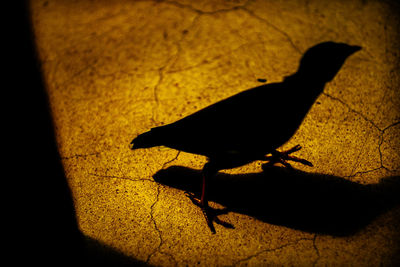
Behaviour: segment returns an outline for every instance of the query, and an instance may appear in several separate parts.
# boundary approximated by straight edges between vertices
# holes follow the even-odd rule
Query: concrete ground
[[[389,1],[262,1],[178,1],[34,1],[30,4],[37,45],[56,130],[58,148],[73,197],[79,229],[86,237],[133,259],[155,266],[184,265],[311,265],[390,266],[400,263],[400,177],[400,65],[399,6]],[[210,233],[200,209],[185,195],[185,191],[199,192],[201,184],[200,170],[206,161],[204,157],[161,147],[131,151],[128,146],[133,137],[154,127],[172,122],[231,95],[261,84],[257,79],[267,79],[267,83],[278,82],[296,70],[302,54],[310,47],[324,41],[333,41],[362,46],[362,50],[351,56],[317,100],[297,132],[282,149],[301,144],[304,148],[295,154],[313,162],[314,168],[292,163],[296,170],[291,171],[279,166],[263,170],[261,162],[222,172],[214,180],[210,189],[211,206],[228,209],[220,218],[234,225],[234,230],[215,224],[217,234]]]

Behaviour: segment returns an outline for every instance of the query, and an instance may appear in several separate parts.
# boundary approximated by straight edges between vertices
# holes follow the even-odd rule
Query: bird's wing
[[[182,119],[170,124],[152,129],[153,134],[160,140],[160,144],[180,150],[198,154],[208,155],[221,152],[247,149],[258,142],[258,146],[263,133],[266,139],[265,132],[269,125],[268,120],[272,123],[270,114],[274,107],[273,101],[280,101],[276,99],[277,95],[280,91],[277,84],[268,84],[245,91],[209,106]]]

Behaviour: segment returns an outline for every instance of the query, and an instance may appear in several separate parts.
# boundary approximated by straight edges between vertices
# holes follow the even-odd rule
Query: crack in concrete
[[[323,92],[322,95],[324,95],[329,98],[335,101],[337,101],[343,105],[347,108],[348,108],[350,112],[354,113],[360,116],[366,121],[368,122],[374,127],[378,130],[381,131],[381,130],[377,125],[376,123],[375,123],[370,119],[365,116],[360,112],[350,107],[351,106],[342,100],[325,92]]]
[[[134,178],[127,176],[105,175],[101,175],[94,173],[87,173],[90,175],[97,177],[103,178],[116,179],[127,180],[135,182],[140,181],[147,181],[158,184],[157,185],[156,187],[157,191],[155,200],[150,207],[150,219],[153,224],[155,229],[158,234],[159,239],[159,243],[157,247],[147,256],[146,263],[150,262],[151,257],[157,253],[160,253],[169,256],[175,263],[177,266],[177,262],[173,255],[169,253],[162,251],[161,250],[162,245],[164,244],[164,240],[161,231],[158,226],[155,219],[154,215],[155,205],[158,203],[161,190],[159,189],[162,185],[153,180],[149,178]],[[167,164],[169,164],[174,161],[179,157],[180,153],[180,151],[179,150],[173,159],[167,161],[163,164],[161,169],[164,169]]]
[[[177,262],[175,258],[172,254],[162,251],[161,252],[161,247],[162,247],[164,243],[164,239],[162,233],[157,224],[154,215],[154,208],[157,203],[158,203],[160,194],[160,188],[162,185],[157,183],[157,191],[156,198],[153,204],[151,205],[150,210],[150,219],[154,226],[159,238],[159,243],[157,247],[153,249],[153,251],[148,255],[146,260],[145,263],[149,263],[152,256],[156,254],[157,253],[163,254],[169,256],[175,263],[177,266]]]
[[[324,95],[331,99],[336,101],[340,103],[346,107],[349,111],[358,115],[377,129],[380,130],[378,126],[371,120],[366,117],[358,111],[355,110],[348,105],[350,104],[348,104],[342,100],[327,93],[323,92],[322,95]],[[355,164],[354,164],[352,169],[350,173],[352,174],[359,165],[360,164],[359,159],[360,158],[362,153],[362,149],[364,148],[365,144],[367,141],[370,134],[368,131],[367,136],[364,140],[362,145],[360,146],[361,148],[355,160]]]
[[[155,103],[155,105],[152,110],[152,115],[151,119],[154,124],[157,125],[157,121],[156,116],[158,106],[159,107],[160,103],[158,95],[159,88],[161,85],[163,81],[164,77],[164,73],[167,68],[174,65],[178,58],[178,56],[182,50],[181,43],[185,37],[184,31],[183,33],[182,31],[181,38],[175,42],[176,50],[176,52],[168,58],[166,62],[163,66],[158,69],[159,79],[156,85],[154,86],[153,91],[153,95]],[[187,30],[193,27],[199,16],[195,16],[192,21],[188,28],[185,30]]]
[[[316,240],[318,235],[316,234],[315,233],[313,240],[313,247],[317,255],[317,259],[313,262],[313,266],[317,266],[316,265],[319,260],[321,256],[318,248],[316,244]]]
[[[266,43],[262,41],[257,41],[259,42],[254,42],[246,43],[242,44],[237,47],[232,49],[232,50],[226,52],[226,53],[215,56],[211,58],[205,60],[199,63],[193,65],[178,69],[166,71],[165,73],[171,74],[172,73],[176,73],[186,71],[197,68],[201,66],[213,63],[216,60],[220,59],[224,57],[229,57],[229,55],[246,46],[250,46],[260,44]]]
[[[242,5],[240,5],[228,8],[223,8],[212,11],[206,11],[198,9],[188,4],[183,4],[175,1],[171,1],[167,0],[162,2],[167,3],[168,3],[180,8],[187,8],[197,13],[202,15],[205,14],[213,14],[225,12],[229,12],[235,10],[245,7],[251,0],[249,0]]]
[[[63,81],[60,82],[55,84],[55,87],[58,88],[64,87],[66,84],[71,82],[81,75],[85,72],[91,69],[94,70],[93,66],[97,64],[99,60],[100,59],[95,59],[94,61],[86,65],[75,72],[73,73]]]
[[[378,144],[378,148],[380,159],[381,168],[383,168],[389,171],[394,171],[396,170],[392,170],[384,166],[383,161],[381,147],[384,141],[384,135],[385,131],[399,124],[400,124],[400,121],[398,121],[388,126],[381,130],[380,139],[379,143]]]
[[[155,183],[157,182],[149,178],[135,178],[127,176],[106,175],[102,175],[94,173],[87,173],[90,175],[102,178],[120,179],[125,180],[129,180],[134,182],[139,181],[149,181]],[[174,161],[179,157],[180,153],[180,151],[178,151],[175,157],[170,160],[166,161],[162,166],[161,169],[164,169],[167,164],[169,164]],[[90,155],[101,154],[99,153],[95,153],[94,154],[90,154]],[[86,155],[81,155],[84,156]]]
[[[382,129],[372,120],[368,118],[360,112],[350,107],[351,106],[342,100],[327,93],[323,92],[322,94],[333,100],[338,102],[345,106],[351,112],[356,114],[369,123],[376,129],[380,132],[380,134],[378,144],[378,149],[380,160],[380,167],[379,167],[364,171],[360,171],[354,172],[354,170],[358,167],[359,163],[359,159],[361,155],[361,150],[356,159],[356,164],[354,165],[350,175],[345,176],[343,177],[349,178],[354,177],[359,174],[363,174],[375,171],[380,169],[384,169],[391,172],[395,171],[397,170],[392,170],[386,167],[383,162],[381,147],[384,141],[384,137],[383,136],[385,131],[399,124],[400,124],[400,121],[398,122],[393,123],[390,125]],[[368,138],[369,137],[365,138],[364,145]],[[363,144],[362,147],[364,147]]]
[[[161,250],[162,245],[164,244],[164,240],[161,231],[158,226],[155,219],[154,215],[155,205],[158,203],[161,190],[159,189],[162,185],[153,180],[149,178],[134,178],[127,176],[105,175],[101,175],[94,173],[87,173],[90,175],[97,177],[103,178],[116,179],[127,180],[135,182],[140,181],[147,181],[158,184],[157,185],[156,187],[157,191],[155,200],[150,207],[150,219],[153,224],[155,229],[158,234],[159,239],[159,243],[157,247],[148,255],[146,261],[144,262],[148,263],[153,255],[157,253],[160,253],[169,256],[175,263],[177,266],[177,262],[173,255],[169,253],[162,251]],[[167,164],[169,164],[174,161],[179,157],[180,153],[180,151],[178,151],[174,158],[173,158],[169,160],[164,163],[163,164],[161,169],[164,169]]]
[[[358,175],[361,175],[369,173],[383,169],[389,170],[388,169],[382,166],[375,168],[364,171],[358,171],[350,175],[342,176],[345,178],[352,178]]]
[[[249,14],[251,16],[271,27],[278,32],[284,36],[289,42],[292,47],[300,54],[302,54],[302,51],[297,47],[288,33],[278,27],[267,20],[267,19],[263,18],[256,14],[251,10],[247,8],[247,5],[252,1],[250,0],[248,1],[242,5],[235,6],[230,8],[223,9],[219,9],[214,11],[205,11],[197,9],[189,5],[178,3],[174,1],[164,1],[165,3],[169,3],[181,8],[188,8],[197,13],[200,15],[221,13],[222,12],[228,12],[238,10],[242,10]]]
[[[59,157],[63,160],[75,159],[80,158],[85,158],[91,156],[96,156],[102,153],[100,152],[93,152],[95,153],[83,154],[76,154],[69,156],[65,156]]]
[[[398,122],[395,122],[386,127],[382,129],[382,133],[383,132],[391,128],[392,127],[396,126],[396,125],[400,124],[400,121],[396,121]]]
[[[182,151],[177,151],[177,153],[175,157],[168,161],[163,164],[161,169],[164,169],[166,165],[171,163],[176,160],[177,160],[177,159],[179,156],[181,152]]]
[[[170,68],[173,67],[176,62],[177,61],[182,50],[182,46],[181,44],[182,42],[185,38],[187,32],[193,28],[199,19],[200,17],[200,15],[196,15],[193,19],[188,27],[182,31],[181,36],[181,37],[179,40],[175,41],[176,50],[177,50],[174,56],[170,58],[171,63],[169,65]],[[166,73],[171,73],[170,71],[166,71]]]
[[[160,191],[160,187],[161,185],[157,183],[157,192],[155,201],[153,203],[150,208],[150,219],[152,222],[157,233],[158,233],[159,239],[159,243],[157,247],[149,254],[145,262],[148,263],[153,255],[160,250],[160,248],[164,242],[163,239],[161,232],[158,227],[156,222],[154,218],[154,208],[157,203],[159,200]]]
[[[126,176],[122,176],[108,175],[102,175],[94,173],[88,173],[88,174],[96,177],[105,178],[115,179],[128,180],[135,182],[140,181],[149,181],[155,183],[155,181],[149,178],[134,178]]]
[[[289,34],[284,31],[275,25],[270,22],[266,19],[261,17],[254,13],[254,11],[250,10],[244,6],[239,9],[241,9],[245,11],[250,15],[266,24],[267,25],[271,27],[281,34],[287,39],[290,44],[294,49],[296,51],[300,54],[302,54],[302,52],[293,41]]]
[[[157,247],[149,254],[145,262],[149,264],[151,257],[157,253],[160,253],[169,256],[175,263],[177,266],[177,262],[173,255],[169,253],[162,251],[161,252],[161,248],[164,243],[163,234],[162,236],[161,230],[160,230],[154,217],[154,209],[156,204],[158,203],[161,189],[160,191],[161,184],[157,183],[157,192],[155,201],[153,203],[150,208],[150,220],[151,220],[158,235],[159,239],[159,243]],[[179,157],[180,153],[180,151],[178,151],[175,157],[170,160],[167,161],[163,164],[161,169],[164,169],[167,164],[169,164],[174,161]]]
[[[305,238],[300,238],[300,239],[293,241],[295,242],[290,242],[286,244],[273,248],[265,249],[260,251],[245,258],[239,260],[234,263],[233,265],[237,265],[242,262],[248,261],[264,253],[273,252],[283,249],[287,247],[292,246],[297,244],[301,241],[311,241],[315,239]]]

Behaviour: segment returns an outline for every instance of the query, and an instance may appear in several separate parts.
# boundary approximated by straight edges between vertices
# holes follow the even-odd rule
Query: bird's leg
[[[268,161],[267,165],[272,165],[275,163],[280,163],[284,165],[285,167],[292,168],[292,166],[286,161],[293,161],[298,162],[305,165],[313,167],[312,166],[314,165],[312,163],[304,159],[296,157],[297,156],[291,156],[290,154],[295,152],[301,149],[301,145],[297,145],[292,148],[288,150],[280,152],[276,150],[273,151],[271,156],[265,156],[264,159]]]
[[[202,173],[202,185],[201,196],[200,200],[196,198],[195,198],[193,194],[190,194],[189,196],[194,204],[195,204],[203,209],[203,208],[208,207],[208,203],[207,192],[206,190],[209,176],[214,175],[217,173],[217,170],[213,170],[210,166],[210,163],[206,163],[203,168]]]
[[[221,220],[216,216],[227,213],[227,209],[218,210],[218,209],[211,208],[208,204],[207,185],[209,177],[215,175],[218,170],[212,167],[211,163],[206,163],[202,171],[202,187],[201,196],[200,200],[196,198],[193,194],[187,193],[188,196],[195,205],[199,206],[202,210],[206,220],[207,224],[210,229],[212,233],[216,233],[213,223],[213,221],[227,228],[235,228],[231,224]]]

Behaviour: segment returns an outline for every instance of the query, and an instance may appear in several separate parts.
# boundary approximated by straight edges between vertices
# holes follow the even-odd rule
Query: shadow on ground
[[[151,266],[151,265],[136,259],[129,257],[105,244],[97,240],[91,238],[87,236],[83,235],[83,239],[85,240],[85,252],[83,260],[81,261],[82,265],[93,266]]]
[[[310,173],[273,166],[264,168],[264,172],[234,175],[219,173],[214,179],[210,179],[209,194],[209,200],[222,204],[230,211],[252,216],[257,219],[271,224],[280,225],[309,232],[342,236],[353,234],[365,226],[379,215],[400,204],[400,176],[382,178],[379,184],[363,185],[335,176]],[[178,166],[172,166],[164,170],[160,170],[154,176],[155,181],[168,186],[195,193],[201,188],[201,171]]]

